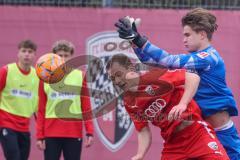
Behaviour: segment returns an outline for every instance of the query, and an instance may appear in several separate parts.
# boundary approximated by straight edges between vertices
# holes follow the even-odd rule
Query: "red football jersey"
[[[139,131],[143,128],[148,125],[148,121],[149,122],[158,127],[161,128],[161,134],[165,141],[169,140],[171,137],[175,128],[180,124],[183,119],[188,120],[202,120],[201,116],[201,112],[197,104],[192,100],[189,104],[187,110],[181,115],[181,119],[171,121],[171,122],[167,120],[168,114],[173,107],[179,103],[182,96],[184,92],[183,86],[185,82],[185,70],[169,70],[164,73],[155,70],[144,74],[140,78],[139,84],[138,86],[138,90],[134,92],[129,91],[124,94],[124,102],[126,109],[134,123],[136,129]]]

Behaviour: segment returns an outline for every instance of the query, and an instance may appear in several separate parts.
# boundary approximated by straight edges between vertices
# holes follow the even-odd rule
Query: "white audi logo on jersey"
[[[164,99],[158,98],[160,99],[156,99],[145,111],[145,113],[148,117],[152,117],[151,118],[156,116],[156,114],[160,112],[166,105],[166,101]]]

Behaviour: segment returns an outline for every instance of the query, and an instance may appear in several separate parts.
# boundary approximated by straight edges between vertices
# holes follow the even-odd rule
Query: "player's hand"
[[[141,155],[138,154],[136,155],[135,156],[130,159],[132,160],[143,160],[144,157]]]
[[[168,115],[168,120],[171,120],[169,121],[180,119],[181,116],[184,111],[186,111],[187,107],[187,105],[185,104],[179,104],[175,106],[171,109],[171,110]]]
[[[37,140],[36,144],[38,149],[43,150],[45,150],[46,146],[45,144],[45,140]]]
[[[121,17],[117,23],[115,23],[115,26],[119,29],[117,30],[119,33],[119,37],[123,39],[130,40],[132,40],[136,38],[138,34],[137,29],[135,24],[134,19],[128,16],[125,17],[122,18]]]
[[[127,16],[126,17],[120,18],[116,24],[115,22],[115,25],[118,29],[119,36],[120,38],[132,41],[132,43],[133,43],[140,48],[147,42],[147,38],[143,37],[139,34],[137,30],[137,26],[140,22],[140,19],[136,19],[136,21],[134,18]]]
[[[93,136],[87,136],[85,144],[85,147],[90,147],[93,143]]]

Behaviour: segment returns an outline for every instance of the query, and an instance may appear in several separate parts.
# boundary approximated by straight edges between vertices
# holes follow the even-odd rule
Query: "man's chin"
[[[27,66],[34,64],[30,61],[25,61],[24,64],[26,66]]]
[[[196,49],[186,48],[187,52],[191,53],[192,52],[196,52],[197,50]]]

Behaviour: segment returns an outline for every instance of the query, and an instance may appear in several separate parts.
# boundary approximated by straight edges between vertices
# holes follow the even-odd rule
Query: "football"
[[[59,82],[64,76],[65,72],[64,61],[61,57],[55,54],[51,53],[46,53],[48,54],[45,54],[38,59],[35,66],[37,77],[38,75],[39,79],[47,83],[51,83],[50,84]]]

